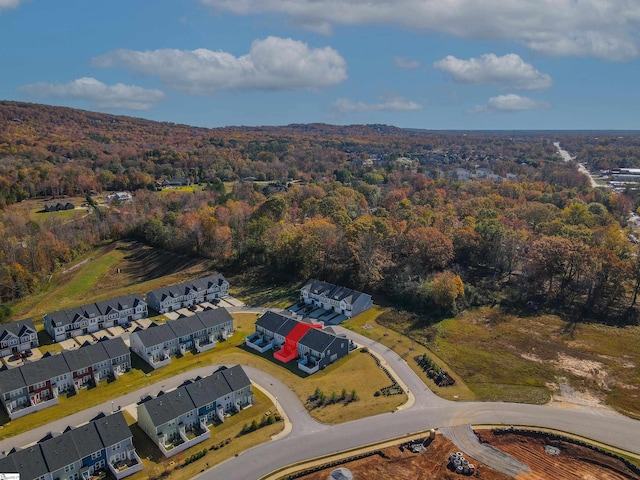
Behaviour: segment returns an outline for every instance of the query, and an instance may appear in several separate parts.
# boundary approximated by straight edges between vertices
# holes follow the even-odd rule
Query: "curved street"
[[[413,402],[396,411],[337,425],[326,425],[313,420],[299,399],[280,381],[267,373],[251,367],[244,367],[250,379],[278,399],[278,405],[286,414],[292,425],[290,433],[284,437],[257,446],[201,474],[198,478],[223,478],[227,480],[257,479],[286,466],[313,458],[331,454],[434,428],[471,424],[527,425],[550,428],[590,438],[609,445],[640,454],[640,422],[603,408],[545,406],[494,402],[451,402],[440,398],[429,390],[402,358],[386,346],[341,327],[333,327],[340,333],[345,333],[357,343],[368,348],[379,356],[390,371],[412,394]],[[209,374],[218,367],[211,365],[189,371],[140,390],[14,437],[0,441],[0,450],[7,451],[15,446],[23,446],[39,440],[51,431],[61,431],[69,425],[77,425],[89,420],[102,411],[110,412],[112,408],[136,403],[141,397],[176,387],[188,379]]]
[[[403,359],[389,348],[365,337],[340,327],[333,327],[340,333],[346,333],[356,342],[383,356],[395,376],[405,384],[415,396],[415,402],[411,407],[389,413],[331,426],[318,423],[311,419],[297,397],[290,395],[279,404],[292,419],[293,429],[287,437],[257,446],[242,454],[219,465],[197,477],[201,479],[220,478],[231,480],[257,479],[286,466],[314,458],[328,455],[434,428],[470,424],[485,424],[524,425],[550,428],[586,437],[609,445],[640,454],[640,422],[611,411],[599,408],[546,406],[497,402],[453,402],[442,399],[429,390]],[[295,418],[308,417],[297,426]],[[281,399],[280,390],[275,394]],[[245,461],[248,455],[252,461]]]

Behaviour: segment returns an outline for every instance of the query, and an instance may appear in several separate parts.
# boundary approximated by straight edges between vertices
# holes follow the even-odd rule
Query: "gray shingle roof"
[[[139,338],[143,346],[147,348],[167,342],[176,338],[172,329],[166,323],[164,324],[155,326],[151,326],[145,330],[135,332],[131,334],[132,338],[135,334]]]
[[[13,473],[19,473],[21,479],[29,479],[29,480],[43,476],[49,472],[46,462],[39,445],[34,445],[15,452],[0,461],[0,467],[2,472]],[[8,469],[9,465],[13,465],[13,468]]]
[[[195,290],[197,291],[209,289],[212,285],[221,285],[225,280],[222,274],[216,273],[211,275],[201,278],[168,286],[153,290],[146,295],[153,294],[161,301],[168,297],[175,297],[184,295],[190,291],[188,290]]]
[[[294,329],[299,322],[296,321],[289,318],[285,318],[285,322],[282,324],[280,326],[276,331],[276,333],[285,337]]]
[[[112,359],[130,354],[129,348],[126,345],[121,337],[119,337],[112,339],[99,342],[97,343],[102,346],[111,360]]]
[[[311,329],[301,337],[298,343],[320,353],[324,352],[329,346],[336,338],[336,336],[318,329]]]
[[[339,301],[343,300],[348,303],[352,304],[362,295],[369,295],[348,288],[313,279],[309,279],[302,287],[315,295],[323,295],[330,299]]]
[[[206,377],[191,384],[186,386],[186,390],[192,399],[196,408],[200,408],[232,392],[225,379],[221,375],[217,375],[215,372],[210,376]]]
[[[66,350],[62,353],[69,367],[69,370],[73,372],[93,365],[107,361],[109,357],[101,342],[96,344],[84,346],[75,350]]]
[[[76,448],[73,438],[67,433],[46,440],[40,443],[40,446],[49,471],[53,472],[80,459],[80,455]]]
[[[105,447],[109,447],[132,437],[132,434],[122,412],[120,411],[115,413],[98,419],[93,421],[100,437]]]
[[[250,385],[251,383],[248,377],[240,365],[235,366],[221,371],[222,375],[229,385],[232,391],[236,391],[246,387]]]
[[[0,341],[9,333],[18,337],[24,334],[27,329],[36,332],[33,322],[31,318],[25,319],[16,321],[3,324],[0,327]]]
[[[196,314],[196,315],[200,320],[206,328],[210,328],[227,323],[232,323],[233,319],[229,313],[225,308],[217,308],[209,310],[205,310]]]
[[[151,420],[155,426],[159,426],[190,411],[195,410],[195,405],[184,386],[150,400],[142,404],[147,411]]]
[[[96,305],[103,315],[107,314],[114,310],[119,312],[126,309],[133,308],[139,304],[144,302],[141,295],[137,294],[132,294],[118,297],[111,299],[105,300],[100,302],[96,302]]]
[[[102,441],[94,424],[93,423],[89,423],[73,429],[62,435],[70,435],[72,439],[80,458],[84,458],[96,452],[100,451],[103,447]]]
[[[271,311],[267,311],[259,318],[255,321],[255,326],[259,326],[263,328],[268,331],[273,332],[277,331],[286,321],[287,317]]]
[[[71,323],[71,319],[68,318],[66,311],[55,311],[57,312],[48,313],[47,315],[51,320],[54,326],[55,327],[64,326]]]
[[[26,383],[20,370],[20,368],[14,368],[0,371],[0,393],[5,393],[20,389],[25,387]]]
[[[46,381],[58,376],[63,375],[69,372],[69,368],[62,354],[56,355],[46,356],[35,362],[27,363],[19,367],[24,378],[25,382],[28,386],[38,383]]]
[[[202,323],[198,317],[194,315],[195,316],[182,317],[172,321],[168,321],[167,323],[173,332],[176,337],[183,337],[190,336],[205,329],[204,325]]]

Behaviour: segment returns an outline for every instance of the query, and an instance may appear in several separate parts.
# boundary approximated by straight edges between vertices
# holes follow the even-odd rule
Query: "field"
[[[545,453],[543,438],[533,438],[512,434],[496,436],[489,432],[480,432],[479,435],[482,440],[522,461],[531,468],[531,472],[518,474],[515,478],[519,480],[593,479],[608,480],[640,479],[620,462],[605,455],[596,453],[586,448],[560,441],[548,441],[560,449],[560,455],[552,456]],[[467,478],[450,470],[447,466],[449,454],[459,449],[441,434],[436,437],[423,453],[413,453],[406,449],[402,451],[396,446],[381,448],[380,453],[361,459],[341,464],[340,467],[348,468],[356,478],[364,480],[411,480],[419,478],[432,478],[454,480]],[[464,455],[476,468],[473,478],[492,480],[505,480],[512,477],[491,469],[472,457]],[[298,478],[302,480],[325,480],[337,465]]]
[[[135,242],[122,241],[104,245],[77,259],[55,273],[44,290],[38,294],[34,294],[24,299],[12,307],[14,320],[31,316],[36,323],[41,323],[42,317],[45,313],[78,306],[93,301],[97,301],[133,293],[144,293],[150,290],[210,273],[209,262],[199,259],[174,254],[151,248]]]
[[[498,309],[484,308],[465,313],[455,318],[445,320],[433,326],[422,327],[405,314],[389,311],[376,319],[378,331],[385,327],[396,329],[411,337],[415,343],[427,346],[434,358],[440,358],[445,368],[458,374],[478,400],[500,400],[533,403],[544,403],[550,400],[585,405],[607,405],[631,417],[640,418],[640,379],[638,366],[640,362],[640,327],[618,328],[592,324],[570,324],[555,316],[542,316],[522,318],[505,314]],[[449,387],[435,390],[450,397]]]

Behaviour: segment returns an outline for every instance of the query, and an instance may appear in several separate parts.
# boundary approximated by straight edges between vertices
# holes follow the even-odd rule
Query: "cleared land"
[[[571,480],[591,479],[606,480],[640,479],[619,461],[586,448],[564,442],[551,441],[547,443],[543,438],[531,438],[513,434],[497,436],[489,432],[480,432],[482,440],[522,461],[531,467],[532,472],[519,474],[515,478],[519,480],[555,480],[560,478]],[[420,478],[433,478],[449,480],[460,480],[468,477],[454,473],[447,466],[449,454],[459,449],[442,435],[438,435],[423,453],[413,453],[406,449],[402,452],[397,446],[382,449],[380,454],[339,465],[347,468],[354,474],[354,478],[365,480],[412,480]],[[473,478],[496,480],[505,480],[511,477],[491,469],[472,457],[465,455],[466,459],[477,467]],[[299,477],[302,480],[325,480],[336,466],[332,466],[314,473]],[[554,456],[545,454],[544,444],[552,444],[560,447],[560,455]]]
[[[474,397],[479,400],[543,403],[553,401],[589,406],[607,405],[631,417],[640,418],[640,369],[640,327],[617,328],[601,325],[568,323],[556,316],[517,317],[493,308],[480,308],[430,326],[424,326],[414,316],[389,309],[373,320],[352,325],[353,329],[387,344],[398,353],[409,357],[420,351],[420,345],[427,346],[428,354],[457,380],[462,379],[473,397],[464,392],[454,393],[456,387],[432,388],[441,396],[465,399]],[[398,337],[392,337],[396,330],[403,333]],[[408,363],[413,367],[415,362],[407,358]]]

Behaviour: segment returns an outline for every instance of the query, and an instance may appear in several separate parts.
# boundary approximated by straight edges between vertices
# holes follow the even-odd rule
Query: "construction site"
[[[478,446],[465,445],[464,436],[468,433],[459,430],[383,448],[344,462],[335,462],[285,478],[289,479],[298,478],[304,480],[324,480],[338,478],[352,478],[362,480],[405,480],[428,479],[462,480],[468,478],[491,480],[505,480],[513,478],[520,480],[582,480],[586,479],[609,480],[640,480],[639,468],[591,447],[577,444],[568,439],[537,432],[523,432],[503,430],[478,430],[475,434]],[[476,458],[466,450],[475,452]],[[463,471],[462,466],[472,467]]]

